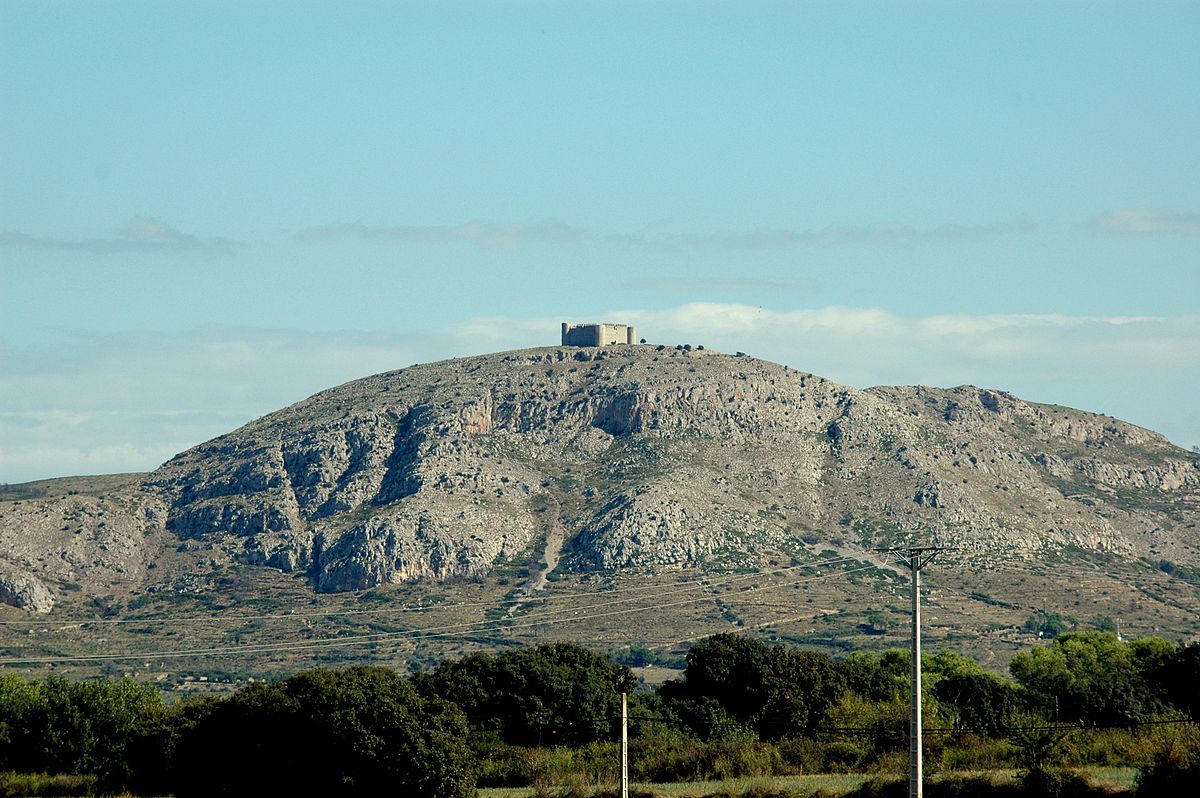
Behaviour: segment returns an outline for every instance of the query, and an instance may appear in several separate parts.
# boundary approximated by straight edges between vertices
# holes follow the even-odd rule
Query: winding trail
[[[508,615],[515,615],[524,606],[525,600],[532,598],[533,593],[544,590],[548,583],[548,576],[559,564],[563,547],[565,542],[566,532],[561,519],[562,510],[560,502],[552,496],[546,495],[550,505],[546,511],[550,519],[543,548],[537,563],[544,563],[521,589],[518,599],[508,610]]]

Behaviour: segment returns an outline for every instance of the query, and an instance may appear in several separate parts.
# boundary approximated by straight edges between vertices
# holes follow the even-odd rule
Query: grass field
[[[809,796],[819,791],[827,795],[840,795],[855,789],[880,774],[811,774],[790,776],[742,778],[719,781],[668,783],[631,783],[631,791],[648,792],[658,798],[697,798],[721,792],[737,795],[755,788],[770,790],[784,790],[799,796]],[[1080,773],[1095,783],[1121,790],[1132,790],[1138,772],[1136,768],[1096,767],[1078,769]],[[538,795],[538,791],[531,787],[515,788],[484,788],[479,791],[480,798],[527,798]],[[1014,770],[979,772],[954,772],[953,776],[986,776],[997,782],[1009,781],[1017,777]],[[616,783],[590,785],[583,788],[584,795],[592,791],[611,791],[617,787]],[[548,791],[551,796],[568,789],[571,785],[552,785]],[[935,781],[938,776],[929,776],[927,781]]]
[[[872,776],[861,774],[813,774],[793,776],[741,778],[718,781],[685,782],[673,783],[641,783],[631,784],[631,791],[649,792],[658,798],[694,798],[726,790],[735,794],[757,787],[772,789],[784,789],[800,795],[808,795],[818,790],[836,794],[846,792],[859,786]],[[530,787],[517,788],[486,788],[479,791],[480,798],[526,798],[537,794],[537,790]],[[595,790],[613,790],[617,784],[594,784]],[[567,786],[549,788],[551,794]]]

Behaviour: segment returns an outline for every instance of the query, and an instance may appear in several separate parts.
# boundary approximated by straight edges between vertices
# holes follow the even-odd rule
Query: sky
[[[1160,432],[1182,447],[1200,445],[1200,10],[1196,2],[498,2],[0,1],[0,482],[151,469],[180,451],[334,384],[418,362],[558,342],[560,321],[634,323],[649,341],[747,352],[858,387],[880,384],[981,385],[1121,418]]]

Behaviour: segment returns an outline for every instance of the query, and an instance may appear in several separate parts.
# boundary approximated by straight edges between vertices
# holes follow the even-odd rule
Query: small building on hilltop
[[[637,343],[636,327],[620,324],[571,324],[563,321],[561,346],[591,346],[595,347],[619,344],[633,344]]]

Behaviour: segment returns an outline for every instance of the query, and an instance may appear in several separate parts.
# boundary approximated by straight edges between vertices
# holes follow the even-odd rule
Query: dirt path
[[[516,614],[524,605],[524,600],[532,597],[533,593],[544,590],[548,582],[548,576],[559,564],[566,534],[561,519],[561,505],[555,498],[548,497],[550,505],[546,513],[550,520],[543,549],[537,559],[538,564],[544,563],[521,589],[518,599],[507,611],[510,616]]]
[[[544,550],[539,562],[545,562],[545,568],[538,571],[528,585],[529,591],[542,591],[546,586],[549,573],[553,571],[559,563],[562,549],[565,539],[565,530],[556,515],[556,520],[548,531]]]

